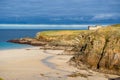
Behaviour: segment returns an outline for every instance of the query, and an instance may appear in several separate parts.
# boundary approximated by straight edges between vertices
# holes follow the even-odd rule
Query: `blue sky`
[[[0,24],[111,24],[120,23],[120,0],[1,0],[0,3]]]

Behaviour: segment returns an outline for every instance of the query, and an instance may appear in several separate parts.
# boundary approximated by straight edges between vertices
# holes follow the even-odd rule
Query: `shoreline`
[[[0,51],[0,78],[3,78],[5,80],[96,80],[97,77],[98,79],[99,80],[108,80],[108,78],[115,78],[119,76],[113,75],[105,74],[96,72],[89,70],[79,70],[76,68],[67,64],[67,61],[73,56],[69,55],[57,55],[63,52],[63,50],[44,50],[39,48],[41,47],[34,47],[32,48],[16,49]],[[75,73],[80,73],[81,75],[76,77],[72,77],[69,75],[73,75]],[[107,77],[105,76],[107,75]],[[83,75],[85,76],[82,76]],[[86,76],[88,77],[85,77]]]
[[[0,51],[8,50],[21,49],[30,48],[34,47],[34,46],[26,44],[21,44],[13,43],[5,41],[4,42],[0,42]],[[36,45],[36,47],[37,47],[37,46]]]

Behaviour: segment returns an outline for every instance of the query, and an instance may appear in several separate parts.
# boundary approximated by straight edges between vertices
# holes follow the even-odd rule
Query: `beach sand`
[[[111,80],[107,78],[115,78],[119,76],[106,74],[96,72],[89,70],[79,70],[76,68],[67,64],[67,61],[73,56],[67,55],[56,55],[63,52],[63,50],[43,50],[38,48],[40,47],[33,47],[35,48],[24,49],[20,49],[4,50],[0,51],[0,78],[3,78],[5,80]],[[80,76],[74,77],[68,76],[70,75],[76,73],[74,72],[78,72],[82,75]]]

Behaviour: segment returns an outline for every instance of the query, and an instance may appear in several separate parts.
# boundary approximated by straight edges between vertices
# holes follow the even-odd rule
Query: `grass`
[[[85,30],[59,30],[57,31],[44,31],[37,34],[37,37],[42,36],[53,37],[66,36],[70,36],[79,34],[79,32],[87,31]]]
[[[118,33],[119,32],[120,34],[120,24],[115,24],[117,25],[111,25],[113,26],[101,28],[97,30],[61,30],[47,31],[40,32],[36,34],[36,37],[38,40],[48,42],[53,45],[74,45],[73,41],[74,43],[75,41],[74,42],[75,38],[81,35],[81,36],[88,35],[88,34],[91,35],[97,35],[95,36],[99,35],[103,35],[101,34],[105,35],[109,35],[108,34],[112,32],[110,31],[114,32],[113,31]],[[98,38],[99,40],[99,37]]]
[[[0,80],[5,80],[2,78],[0,78]]]
[[[120,24],[115,24],[110,26],[113,27],[115,29],[116,29],[120,30]]]
[[[82,77],[87,78],[88,76],[88,75],[80,73],[73,73],[67,76],[70,77]]]
[[[64,45],[68,44],[72,44],[72,40],[81,33],[88,31],[89,30],[58,30],[56,31],[45,31],[38,33],[37,33],[36,37],[38,40],[51,42],[51,44],[60,45],[58,44]]]
[[[74,35],[77,35],[81,33],[91,32],[89,30],[54,30],[54,31],[43,31],[43,32],[39,32],[39,33],[37,33],[36,37],[39,38],[39,36],[47,36],[47,37],[59,37],[59,36],[74,36]],[[118,29],[118,26],[120,28],[120,24],[114,24],[114,25],[111,25],[112,29],[114,28],[114,29]],[[104,28],[100,30],[104,30]],[[115,27],[115,28],[114,27]],[[106,30],[107,30],[107,29]]]
[[[120,27],[120,24],[113,24],[115,25],[110,25],[113,27]]]

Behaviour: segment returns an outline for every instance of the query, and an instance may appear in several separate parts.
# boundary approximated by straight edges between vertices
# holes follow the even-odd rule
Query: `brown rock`
[[[81,63],[85,65],[89,68],[96,69],[103,72],[111,73],[120,74],[120,34],[119,29],[114,29],[110,27],[105,28],[101,29],[100,29],[96,31],[89,32],[84,34],[80,34],[80,37],[78,37],[79,42],[76,46],[78,53],[78,54],[73,57],[70,61],[70,62],[78,67],[80,67]]]
[[[27,44],[35,46],[42,46],[48,44],[46,42],[42,42],[37,40],[38,39],[30,38],[20,38],[22,39],[9,40],[8,42],[16,43],[23,44]]]

